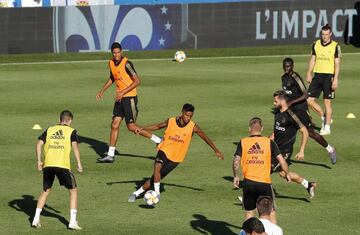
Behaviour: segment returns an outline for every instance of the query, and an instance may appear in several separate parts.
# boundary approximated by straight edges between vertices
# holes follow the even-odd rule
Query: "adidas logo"
[[[64,135],[63,134],[62,130],[60,130],[56,132],[49,138],[52,139],[65,139]]]
[[[248,154],[264,154],[264,150],[262,150],[260,146],[257,142],[248,150]]]

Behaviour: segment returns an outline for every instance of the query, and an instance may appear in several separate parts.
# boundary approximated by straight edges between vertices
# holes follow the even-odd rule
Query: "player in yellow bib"
[[[182,109],[181,115],[179,116],[170,118],[165,121],[158,124],[154,124],[146,127],[137,129],[135,132],[139,134],[143,131],[153,131],[166,128],[162,142],[158,146],[158,152],[156,158],[155,157],[154,169],[152,177],[145,182],[138,190],[132,193],[128,200],[130,202],[134,202],[139,195],[150,189],[151,185],[154,184],[154,190],[160,195],[160,180],[164,178],[168,174],[180,163],[184,161],[187,152],[194,132],[201,137],[214,151],[217,157],[222,160],[225,159],[223,155],[215,145],[211,139],[200,129],[200,127],[191,120],[195,109],[193,105],[189,104],[185,104]]]
[[[340,62],[341,52],[339,44],[336,42],[331,40],[332,32],[331,28],[328,24],[323,26],[321,32],[321,39],[318,40],[313,44],[312,53],[309,63],[307,74],[307,80],[310,84],[308,90],[308,96],[307,101],[309,105],[323,120],[323,124],[320,133],[322,135],[327,135],[331,133],[330,126],[332,119],[332,101],[335,97],[335,91],[338,87],[338,81],[340,66]],[[319,98],[321,92],[323,92],[323,100],[325,108],[325,115],[320,105],[315,102],[315,98]]]
[[[55,176],[58,178],[59,183],[68,189],[70,193],[70,221],[68,227],[71,229],[80,230],[76,217],[77,213],[77,187],[75,178],[70,169],[70,156],[71,148],[73,148],[74,153],[77,163],[77,171],[82,172],[83,170],[80,159],[80,153],[78,147],[78,139],[76,130],[71,127],[73,116],[71,112],[67,110],[63,110],[60,115],[60,124],[50,127],[40,136],[36,146],[36,153],[38,162],[37,166],[39,171],[43,171],[43,190],[38,199],[36,211],[34,218],[32,222],[32,226],[37,228],[41,227],[40,220],[40,214],[46,202],[46,200],[51,190]],[[42,150],[42,146],[44,151],[44,163],[41,158]]]

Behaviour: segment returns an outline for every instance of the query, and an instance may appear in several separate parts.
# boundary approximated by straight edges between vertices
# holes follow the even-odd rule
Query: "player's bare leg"
[[[38,199],[35,215],[32,222],[32,226],[37,228],[41,227],[40,220],[40,215],[43,208],[46,202],[47,198],[50,193],[51,189],[47,189],[46,191],[42,191]]]
[[[162,139],[155,135],[145,130],[142,130],[135,134],[139,134],[144,137],[150,139],[157,144],[159,144],[162,140]],[[136,130],[140,130],[141,128],[134,123],[128,123],[127,126],[128,130],[135,133]]]
[[[249,219],[250,218],[255,216],[255,210],[250,210],[252,211],[246,210],[245,211],[245,220]]]
[[[107,155],[107,156],[98,159],[98,162],[109,163],[110,163],[114,162],[115,150],[118,137],[119,133],[119,129],[122,119],[121,117],[113,116],[111,126],[110,136],[109,149]]]
[[[308,104],[317,115],[321,118],[324,116],[324,112],[319,104],[316,102],[314,97],[310,97],[306,99]]]
[[[139,189],[131,194],[128,200],[128,202],[135,202],[136,198],[143,193],[151,188],[152,181],[154,183],[154,187],[156,192],[158,192],[159,195],[160,193],[160,186],[161,174],[162,164],[158,162],[155,162],[154,167],[154,169],[152,177],[145,182]]]
[[[308,182],[307,180],[296,173],[294,172],[290,172],[289,171],[288,176],[290,176],[291,181],[299,184],[303,185],[308,192],[310,196],[310,199],[314,197],[315,195],[315,189],[317,186],[318,185],[314,182]],[[282,178],[287,179],[286,177],[286,173],[284,171],[280,171],[279,174]]]
[[[324,99],[323,102],[324,102],[325,110],[325,116],[324,125],[321,131],[320,132],[321,135],[327,135],[331,133],[330,127],[332,115],[332,110],[331,99]]]
[[[77,219],[76,221],[77,212],[78,196],[77,189],[75,188],[73,189],[69,189],[70,199],[70,219],[69,226],[67,226],[71,229],[77,230],[81,230],[81,228],[78,224]]]
[[[308,128],[309,136],[317,142],[322,146],[325,148],[328,153],[332,164],[335,164],[337,161],[336,151],[334,147],[329,144],[325,139],[325,138],[318,133],[311,127]]]

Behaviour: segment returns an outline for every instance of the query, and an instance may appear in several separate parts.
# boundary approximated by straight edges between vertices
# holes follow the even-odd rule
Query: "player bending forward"
[[[155,160],[153,174],[139,189],[131,194],[127,202],[134,202],[139,195],[150,189],[151,185],[154,184],[154,190],[160,195],[160,180],[170,173],[180,163],[184,160],[187,152],[194,132],[198,135],[214,150],[217,157],[222,160],[225,159],[223,155],[211,140],[200,128],[200,127],[191,120],[194,113],[194,106],[190,104],[184,104],[182,111],[180,116],[170,118],[167,120],[158,124],[154,124],[143,128],[138,128],[135,132],[140,135],[142,131],[153,131],[165,128],[164,139],[158,146],[158,152]]]

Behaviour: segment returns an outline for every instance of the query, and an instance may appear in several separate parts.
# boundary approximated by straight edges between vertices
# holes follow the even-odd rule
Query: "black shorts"
[[[300,120],[303,125],[308,128],[313,128],[314,126],[312,122],[312,118],[311,118],[310,114],[307,109],[294,108],[293,110],[291,107],[291,109],[296,115]]]
[[[244,179],[243,184],[243,205],[245,210],[250,211],[256,209],[256,203],[259,197],[262,196],[268,196],[272,198],[274,201],[274,195],[272,187],[272,185],[267,183],[257,182],[246,179]]]
[[[160,170],[161,175],[161,179],[162,179],[178,166],[179,163],[171,161],[172,160],[168,159],[166,155],[163,151],[159,150],[155,159],[155,164],[157,163],[161,163],[162,165],[161,172]]]
[[[135,123],[137,118],[138,110],[137,106],[138,100],[137,96],[133,96],[135,97],[125,97],[120,100],[121,101],[115,102],[113,112],[113,116],[118,117],[125,118],[125,122],[128,124],[129,123]]]
[[[271,168],[271,173],[278,172],[282,171],[282,169],[280,165],[280,164],[277,159],[272,159]],[[286,161],[289,167],[292,164],[290,160],[290,159],[292,155],[293,149],[292,149],[290,150],[289,150],[285,152],[281,151],[281,153],[283,157]]]
[[[335,93],[332,89],[331,87],[332,87],[333,74],[327,74],[315,73],[313,78],[310,84],[308,89],[308,93],[309,97],[312,97],[319,98],[321,92],[323,92],[323,99],[334,99],[335,97]]]
[[[68,169],[56,167],[45,167],[43,170],[43,190],[45,191],[50,188],[52,188],[53,183],[56,175],[57,179],[58,177],[59,184],[67,188],[68,189],[73,189],[77,188],[77,186],[76,181],[74,176]]]

